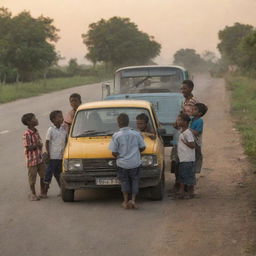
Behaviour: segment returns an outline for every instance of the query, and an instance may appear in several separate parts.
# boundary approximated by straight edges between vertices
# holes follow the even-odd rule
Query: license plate
[[[107,185],[105,186],[110,185],[119,185],[120,183],[118,179],[116,178],[96,178],[96,185]]]

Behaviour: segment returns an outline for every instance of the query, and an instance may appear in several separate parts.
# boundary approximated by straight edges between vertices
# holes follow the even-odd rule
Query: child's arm
[[[119,153],[117,152],[112,152],[112,154],[116,159],[119,155]]]
[[[183,143],[189,147],[189,148],[194,149],[196,145],[195,142],[189,142],[183,139],[181,139]]]
[[[51,141],[47,140],[46,141],[45,145],[46,151],[46,152],[49,156],[50,155],[50,151],[49,142]]]
[[[140,133],[138,136],[138,143],[140,152],[143,152],[145,150],[146,146],[142,135]]]
[[[195,135],[194,136],[198,137],[201,133],[200,131],[192,129],[193,128],[190,128],[191,132]]]
[[[50,146],[49,146],[51,138],[51,129],[52,131],[51,126],[47,131],[46,135],[46,139],[45,146],[46,152],[48,155],[49,157],[50,155]]]
[[[41,145],[37,144],[33,144],[31,138],[32,137],[27,134],[24,134],[23,140],[25,148],[26,148],[26,150],[30,151],[37,150],[35,149],[40,148]]]
[[[187,146],[192,149],[194,149],[196,146],[195,140],[193,135],[191,131],[189,134],[189,132],[183,135],[185,136],[182,138],[181,139],[183,143]]]
[[[119,156],[118,149],[118,144],[117,137],[116,139],[114,135],[113,134],[112,139],[109,145],[109,149],[112,151],[112,155],[116,158]]]

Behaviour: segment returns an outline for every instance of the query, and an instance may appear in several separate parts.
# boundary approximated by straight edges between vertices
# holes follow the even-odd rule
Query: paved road
[[[79,202],[71,203],[63,203],[61,199],[57,197],[58,189],[54,180],[49,193],[49,199],[38,202],[30,202],[27,198],[28,193],[27,176],[24,160],[22,142],[21,138],[24,128],[20,121],[21,114],[28,112],[35,112],[40,122],[39,130],[43,138],[49,125],[48,115],[51,110],[60,109],[65,112],[69,109],[68,96],[74,92],[80,92],[85,102],[99,99],[101,95],[101,88],[99,84],[80,87],[0,105],[0,160],[1,168],[0,191],[0,256],[28,255],[35,256],[75,255],[98,256],[121,256],[163,255],[196,256],[200,254],[208,255],[228,255],[220,253],[225,244],[232,251],[236,252],[240,245],[239,238],[229,243],[232,239],[232,219],[236,221],[236,228],[242,229],[240,218],[241,212],[237,211],[227,214],[223,218],[229,220],[225,226],[222,219],[215,218],[219,211],[226,213],[225,202],[223,198],[217,201],[217,205],[212,200],[198,199],[182,202],[173,201],[166,196],[163,202],[152,202],[144,198],[140,198],[140,207],[139,211],[123,210],[120,206],[121,199],[119,190],[78,192],[76,196]],[[213,94],[217,101],[223,102],[223,81],[200,77],[195,80],[199,83],[195,94],[202,100],[208,102]],[[213,176],[199,186],[199,192],[204,193],[212,199],[215,194],[213,182],[219,182],[219,176],[211,173],[211,166],[209,161],[205,175]],[[217,114],[213,110],[208,121],[214,123],[218,122]],[[210,146],[206,148],[206,159],[216,150]],[[170,188],[173,177],[167,173],[167,188]],[[229,203],[226,207],[233,209],[233,198]],[[222,195],[227,195],[223,184],[224,191]],[[219,253],[213,254],[217,248]],[[205,135],[211,137],[211,132]],[[200,222],[197,221],[200,215]],[[221,221],[222,225],[218,225]]]

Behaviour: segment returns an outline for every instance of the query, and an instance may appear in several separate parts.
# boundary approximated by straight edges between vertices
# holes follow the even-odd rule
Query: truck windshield
[[[137,129],[137,125],[136,118],[139,115],[145,115],[148,117],[148,121],[147,125],[143,131],[146,132],[155,134],[155,132],[151,117],[147,109],[139,108],[104,108],[100,109],[96,109],[82,110],[78,112],[74,121],[74,125],[72,131],[72,137],[81,137],[110,136],[119,129],[117,122],[118,115],[122,113],[126,113],[129,117],[129,127]]]
[[[136,93],[146,93],[169,92],[180,92],[180,86],[184,78],[182,70],[175,68],[176,69],[161,70],[160,68],[147,70],[137,70],[134,68],[131,70],[122,70],[116,73],[115,80],[115,94]]]

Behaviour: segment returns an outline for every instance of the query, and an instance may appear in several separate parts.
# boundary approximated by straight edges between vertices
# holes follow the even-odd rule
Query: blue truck
[[[182,94],[180,92],[180,87],[183,80],[189,79],[188,71],[182,67],[178,66],[169,66],[150,65],[146,66],[131,66],[118,69],[115,73],[113,84],[103,84],[102,89],[102,96],[104,100],[136,99],[149,101],[153,104],[157,117],[162,127],[165,129],[166,133],[164,137],[165,146],[171,146],[172,138],[174,134],[174,124],[177,116],[181,111],[184,99]]]

